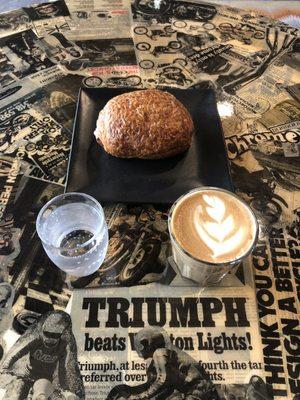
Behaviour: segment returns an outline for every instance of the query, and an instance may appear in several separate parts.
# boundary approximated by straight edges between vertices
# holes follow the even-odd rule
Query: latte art
[[[176,240],[182,248],[196,259],[212,263],[225,263],[237,260],[246,254],[252,246],[255,240],[257,227],[254,216],[247,206],[235,196],[227,192],[215,189],[206,189],[190,193],[179,200],[173,211],[171,224],[172,232]]]
[[[212,252],[212,257],[215,258],[226,254],[241,245],[244,235],[244,229],[241,227],[236,227],[236,223],[232,215],[226,215],[226,206],[222,200],[215,196],[204,195],[203,200],[208,204],[207,208],[200,205],[196,207],[194,215],[194,224],[200,239],[209,247]]]

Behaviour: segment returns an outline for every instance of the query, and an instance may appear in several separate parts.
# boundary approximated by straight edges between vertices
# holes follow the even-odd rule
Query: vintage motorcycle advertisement
[[[233,398],[246,399],[258,398],[269,399],[263,379],[263,361],[260,341],[257,335],[258,323],[255,304],[255,295],[252,287],[198,290],[199,288],[177,288],[160,285],[155,287],[151,286],[119,289],[117,293],[111,289],[99,289],[74,291],[71,312],[74,334],[77,342],[79,367],[84,384],[87,399],[109,400],[114,399],[198,399],[221,400]]]
[[[71,40],[69,33],[64,34],[55,32],[41,39],[40,44],[49,58],[54,63],[58,65],[64,73],[71,74],[77,74],[83,76],[83,86],[90,87],[101,87],[105,86],[112,87],[142,87],[142,80],[139,74],[139,69],[137,65],[132,38],[113,39],[83,38],[79,40]]]

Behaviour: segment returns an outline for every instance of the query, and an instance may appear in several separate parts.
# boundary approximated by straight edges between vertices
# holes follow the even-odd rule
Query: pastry
[[[149,89],[129,92],[115,97],[110,100],[100,112],[97,122],[96,129],[94,133],[99,144],[103,146],[104,150],[115,157],[127,158],[158,159],[174,156],[188,149],[190,145],[194,129],[194,125],[191,116],[185,107],[170,93],[155,89]]]

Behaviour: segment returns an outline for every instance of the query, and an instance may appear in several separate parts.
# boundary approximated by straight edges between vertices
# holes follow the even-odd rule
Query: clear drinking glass
[[[54,264],[67,273],[76,276],[86,276],[95,272],[101,265],[106,255],[108,244],[108,231],[103,210],[100,204],[91,196],[81,193],[66,193],[56,197],[51,200],[43,207],[39,213],[36,224],[37,232],[42,242],[44,248],[47,254]]]

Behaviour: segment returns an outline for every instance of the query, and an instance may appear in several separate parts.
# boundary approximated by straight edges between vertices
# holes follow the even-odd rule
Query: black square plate
[[[231,190],[233,189],[231,181],[224,139],[213,90],[190,90],[170,89],[166,90],[183,103],[192,116],[196,130],[189,150],[183,154],[170,158],[159,160],[121,159],[110,156],[97,143],[93,134],[99,112],[111,98],[134,89],[105,89],[81,88],[79,95],[71,155],[68,174],[67,191],[80,191],[91,195],[100,201],[107,202],[170,204],[187,191],[200,186],[214,186]]]

